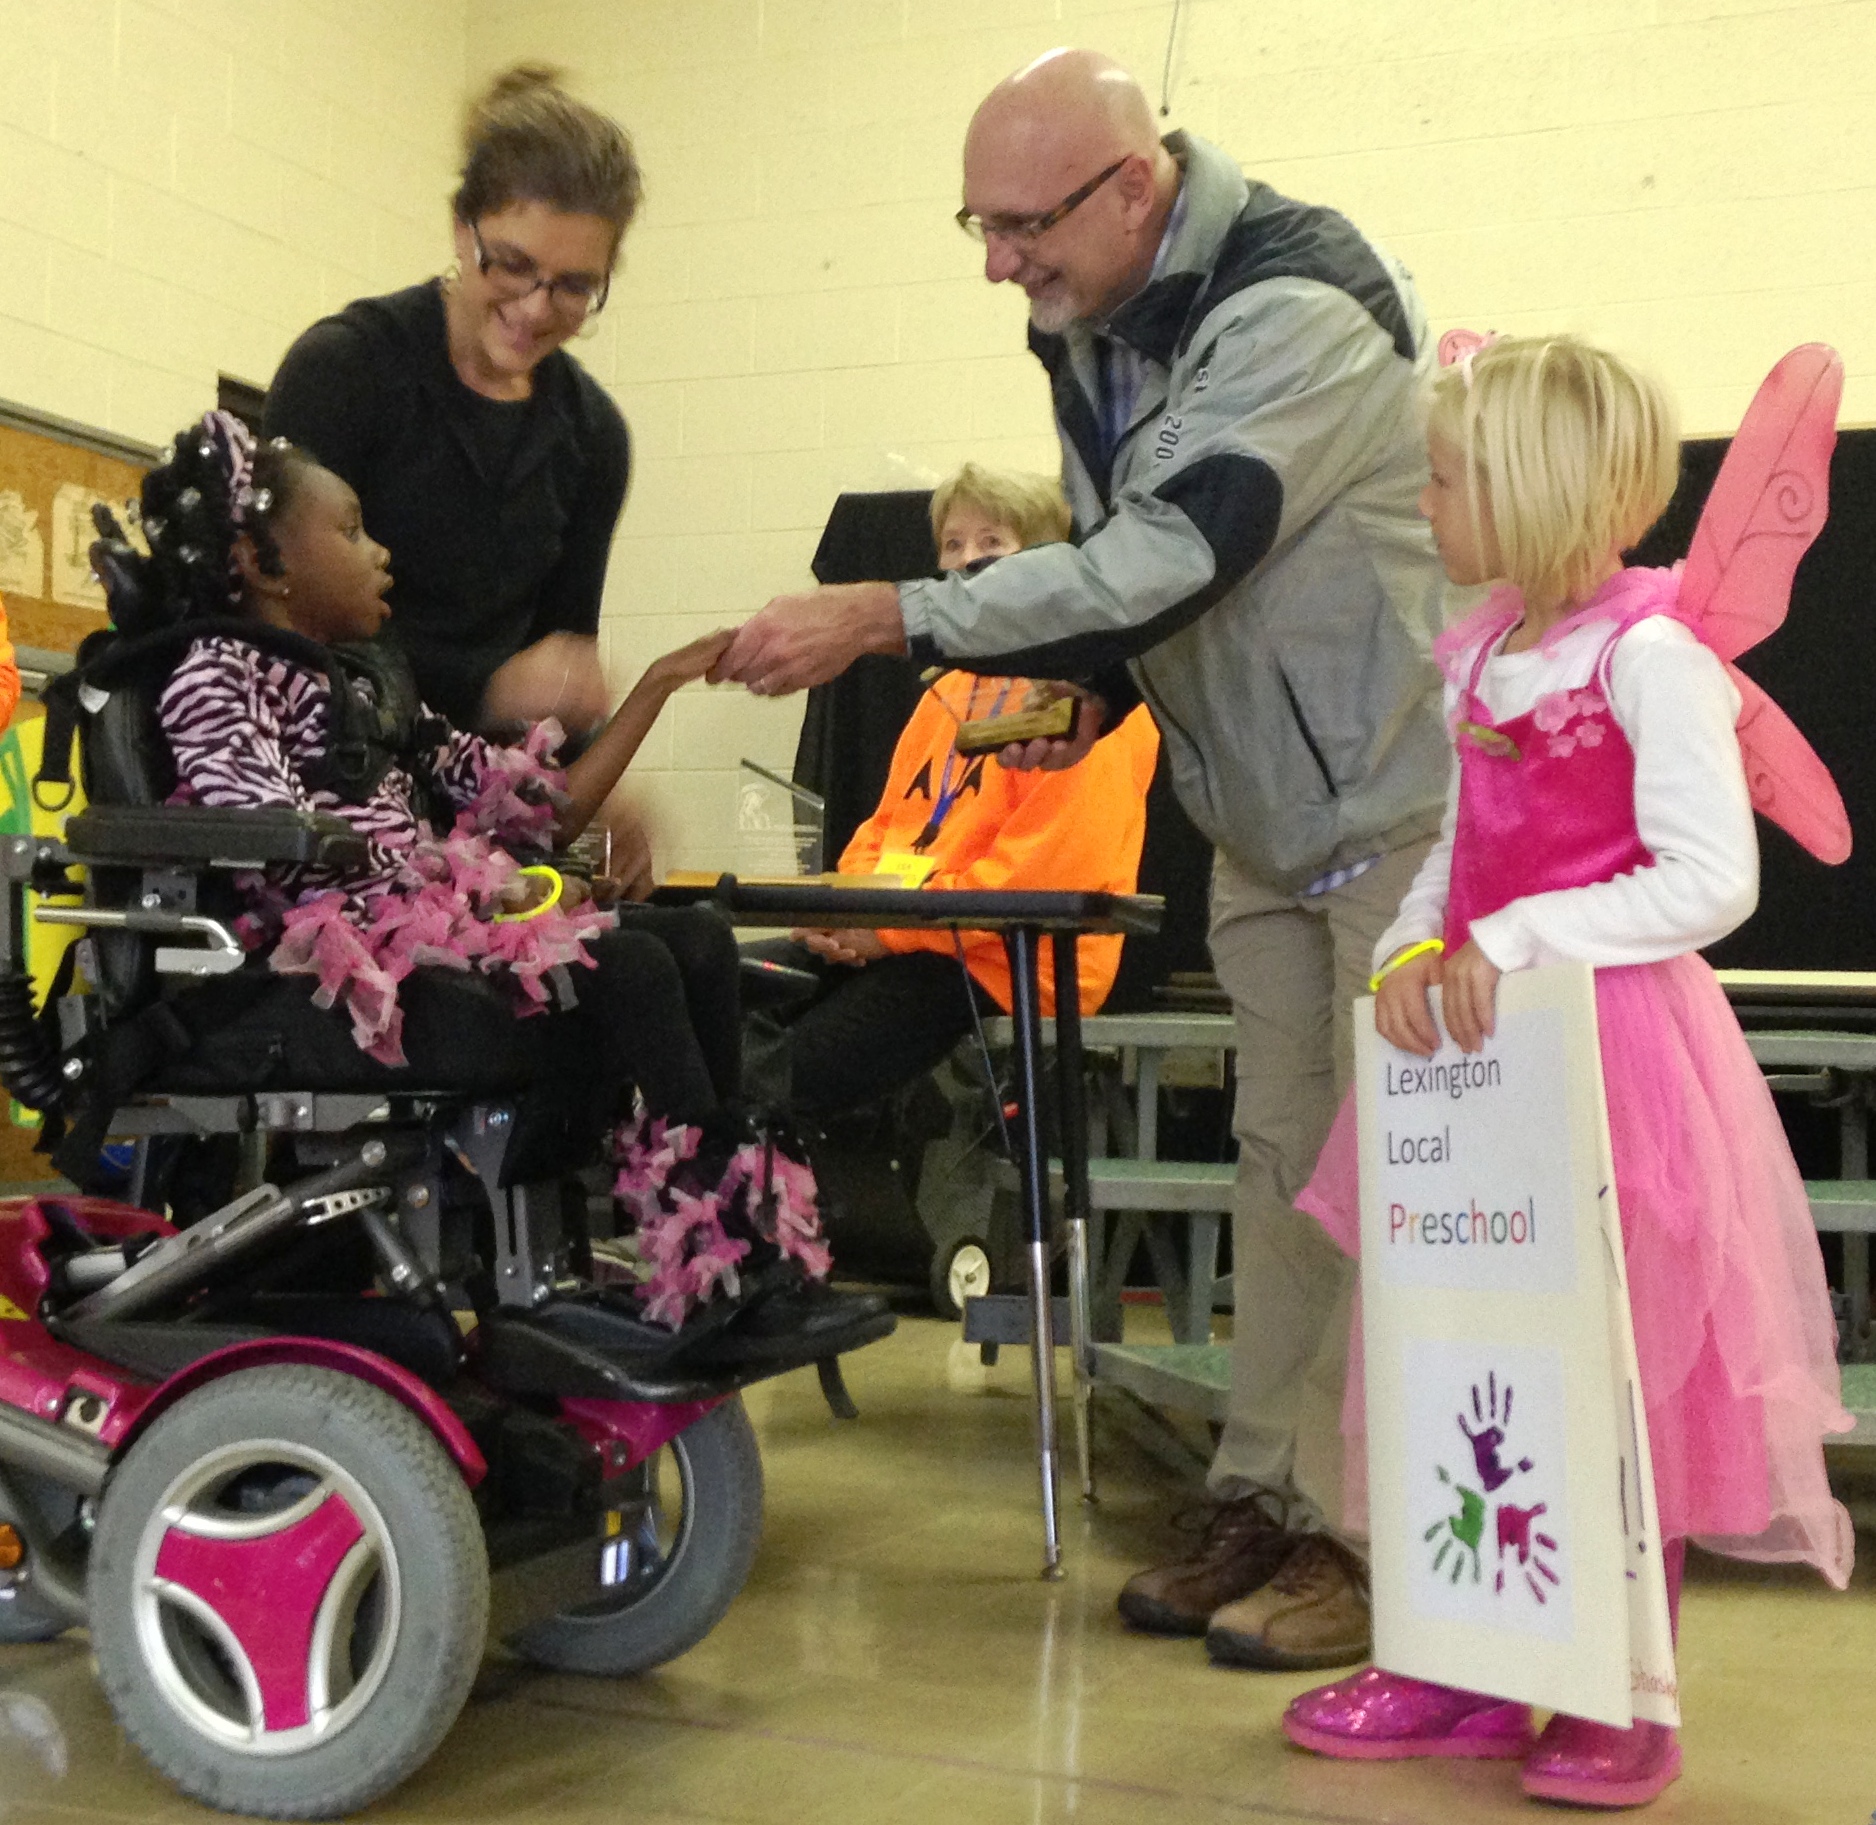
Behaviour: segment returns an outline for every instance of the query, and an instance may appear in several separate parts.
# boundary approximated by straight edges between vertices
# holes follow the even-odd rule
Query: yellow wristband
[[[497,922],[518,922],[538,917],[560,902],[564,889],[564,879],[558,870],[548,865],[526,865],[519,870],[520,876],[548,878],[551,882],[551,891],[536,904],[521,911],[495,914]]]
[[[1383,980],[1394,971],[1408,962],[1423,955],[1443,953],[1445,946],[1442,939],[1431,938],[1407,947],[1388,960],[1369,980],[1369,989],[1371,993],[1377,992]]]

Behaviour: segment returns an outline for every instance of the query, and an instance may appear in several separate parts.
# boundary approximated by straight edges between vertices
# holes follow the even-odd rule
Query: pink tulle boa
[[[818,1188],[811,1167],[766,1141],[752,1141],[737,1149],[725,1174],[725,1186],[739,1185],[746,1189],[750,1222],[758,1234],[788,1258],[796,1261],[810,1278],[824,1279],[832,1267],[832,1255],[825,1242],[818,1211]]]
[[[741,1292],[740,1268],[759,1241],[798,1263],[811,1278],[826,1278],[832,1259],[821,1233],[813,1169],[763,1139],[739,1145],[713,1185],[698,1164],[703,1131],[654,1117],[641,1110],[615,1130],[610,1148],[616,1171],[614,1195],[632,1221],[642,1275],[635,1291],[647,1320],[676,1329],[699,1306],[719,1292],[732,1299]]]
[[[559,721],[549,717],[531,728],[522,744],[488,747],[479,791],[457,816],[456,833],[473,832],[516,846],[551,848],[555,813],[566,802],[565,777],[552,763],[565,737]]]
[[[733,1299],[740,1291],[739,1264],[750,1254],[751,1242],[731,1235],[722,1218],[733,1201],[724,1183],[712,1188],[685,1185],[679,1169],[696,1158],[702,1137],[700,1128],[667,1122],[641,1112],[620,1126],[614,1136],[615,1196],[634,1221],[637,1255],[646,1272],[636,1291],[647,1320],[673,1328],[718,1289]]]
[[[1848,1580],[1854,1548],[1850,1519],[1828,1488],[1820,1441],[1852,1424],[1842,1408],[1834,1323],[1809,1203],[1766,1085],[1712,970],[1695,956],[1596,973],[1601,1049],[1634,1328],[1653,1453],[1657,1505],[1664,1537],[1690,1536],[1711,1550],[1758,1561],[1809,1561],[1840,1589]],[[1298,1201],[1351,1256],[1359,1251],[1359,1160],[1353,1095],[1339,1111],[1314,1174]],[[1348,1524],[1366,1530],[1366,1434],[1360,1309],[1354,1318],[1343,1426],[1348,1446],[1345,1485]]]
[[[503,889],[518,878],[519,863],[475,829],[466,811],[450,838],[419,844],[404,857],[398,884],[367,899],[361,916],[348,894],[336,889],[318,893],[278,913],[279,935],[268,962],[276,973],[316,977],[315,1004],[328,1009],[344,1001],[360,1049],[386,1066],[404,1065],[399,986],[412,971],[424,966],[480,971],[509,986],[519,1015],[543,1011],[551,1002],[548,972],[567,965],[594,966],[584,942],[613,926],[615,916],[588,903],[570,911],[558,905],[525,920],[495,920]],[[266,922],[256,920],[248,930],[261,936]]]

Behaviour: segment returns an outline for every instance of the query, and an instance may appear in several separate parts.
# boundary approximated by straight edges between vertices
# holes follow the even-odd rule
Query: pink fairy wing
[[[1834,865],[1845,861],[1851,852],[1852,836],[1845,807],[1829,771],[1794,724],[1764,690],[1731,663],[1726,667],[1743,700],[1737,730],[1753,808],[1778,824],[1821,861]]]
[[[1843,382],[1842,358],[1825,344],[1800,345],[1779,361],[1758,390],[1727,452],[1696,529],[1681,581],[1680,614],[1716,653],[1730,661],[1774,631],[1786,617],[1795,568],[1827,517],[1829,467]]]

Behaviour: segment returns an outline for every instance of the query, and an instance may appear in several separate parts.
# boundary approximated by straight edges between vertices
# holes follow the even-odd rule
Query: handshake
[[[706,674],[710,683],[739,682],[757,695],[782,696],[834,678],[865,653],[904,654],[907,645],[896,586],[884,582],[825,586],[775,598],[733,634]],[[1105,728],[1106,706],[1100,697],[1075,684],[1037,681],[1019,712],[962,725],[959,753],[997,753],[1001,765],[1015,769],[1060,770],[1081,761]]]

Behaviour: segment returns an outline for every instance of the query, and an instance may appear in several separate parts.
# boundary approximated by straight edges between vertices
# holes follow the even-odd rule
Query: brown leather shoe
[[[1140,1572],[1127,1581],[1118,1598],[1119,1613],[1130,1626],[1153,1634],[1203,1636],[1215,1611],[1260,1588],[1291,1555],[1297,1540],[1283,1531],[1282,1502],[1270,1492],[1260,1492],[1224,1503],[1212,1514],[1196,1550],[1184,1558]]]
[[[1215,1663],[1269,1670],[1305,1670],[1340,1666],[1368,1658],[1372,1647],[1366,1566],[1329,1536],[1314,1534],[1304,1537],[1266,1584],[1252,1595],[1221,1607],[1211,1618],[1205,1637],[1208,1654]]]

